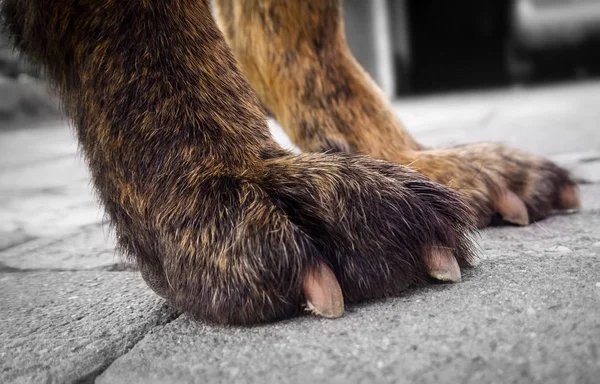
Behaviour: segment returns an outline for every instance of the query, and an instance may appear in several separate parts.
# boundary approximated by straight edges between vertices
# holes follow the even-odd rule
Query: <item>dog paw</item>
[[[178,193],[186,192],[186,196],[163,202],[164,208],[170,207],[171,214],[163,213],[154,224],[152,239],[157,253],[153,259],[159,262],[151,268],[144,268],[144,277],[178,308],[196,318],[222,323],[247,324],[272,321],[290,317],[305,309],[328,318],[342,316],[345,304],[392,296],[412,285],[433,280],[456,282],[461,280],[461,269],[476,262],[472,237],[474,226],[468,209],[456,193],[406,167],[360,156],[309,154],[297,156],[286,155],[272,157],[242,175],[209,177],[186,190],[179,188]],[[135,238],[148,238],[139,232]],[[173,209],[173,204],[186,205]]]
[[[492,143],[479,143],[460,146],[451,148],[411,152],[410,166],[436,181],[458,191],[469,205],[477,218],[477,222],[480,227],[498,223],[498,218],[510,223],[522,226],[548,217],[555,210],[577,209],[581,205],[577,187],[567,171],[547,159],[523,151]]]

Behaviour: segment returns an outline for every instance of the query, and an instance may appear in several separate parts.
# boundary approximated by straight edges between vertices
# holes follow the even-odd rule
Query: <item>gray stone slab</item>
[[[493,91],[457,93],[445,95],[405,99],[394,102],[395,110],[413,135],[424,144],[430,146],[440,146],[485,141],[496,141],[547,156],[552,156],[564,153],[575,153],[600,150],[600,111],[598,107],[600,100],[600,81],[587,81],[578,83],[531,88],[498,89]]]
[[[58,238],[43,238],[31,241],[15,246],[0,253],[0,272],[3,268],[16,269],[23,271],[42,270],[116,270],[124,268],[124,264],[115,250],[115,242],[114,235],[107,225],[92,225],[82,228],[74,234]]]
[[[3,190],[0,184],[0,236],[13,237],[21,232],[31,238],[60,236],[76,232],[82,227],[92,224],[100,223],[103,217],[103,213],[93,196],[87,175],[74,180],[62,180],[63,185],[45,186],[43,180],[32,173],[28,188],[21,188],[14,185],[9,188]],[[72,172],[73,168],[65,164],[65,168],[57,167],[52,173],[56,183],[60,179],[62,174]]]
[[[16,112],[19,106],[20,97],[19,92],[20,90],[18,84],[14,80],[4,76],[0,75],[0,117],[4,118],[5,116],[9,116]]]
[[[76,143],[73,132],[65,122],[56,122],[40,121],[34,126],[39,129],[23,129],[7,131],[0,131],[0,170],[36,164],[46,161],[62,157],[74,157],[77,151]]]
[[[600,191],[599,184],[590,184],[586,185],[580,185],[579,187],[583,209],[587,211],[600,211]]]
[[[13,167],[3,170],[0,174],[0,191],[6,192],[13,191],[19,191],[28,192],[38,189],[55,189],[88,180],[89,178],[87,170],[82,162],[77,159],[75,155],[67,155],[52,161],[41,161],[33,166]]]
[[[21,228],[16,227],[11,230],[4,230],[0,229],[0,252],[6,249],[33,239],[26,231]]]
[[[172,319],[173,314],[164,308],[161,300],[151,293],[138,275],[131,272],[42,272],[38,273],[0,273],[0,367],[0,383],[60,383],[92,377],[134,345],[139,339],[157,325],[162,324]]]
[[[482,262],[478,268],[469,271],[461,284],[432,286],[408,292],[402,297],[348,308],[343,318],[336,320],[324,320],[309,316],[269,325],[247,328],[217,326],[194,322],[183,316],[145,338],[128,353],[115,361],[98,379],[98,383],[218,382],[229,383],[329,382],[344,383],[398,382],[405,383],[597,383],[600,374],[600,209],[586,208],[581,214],[556,216],[526,228],[503,227],[486,230],[481,236]],[[587,206],[599,207],[600,185],[582,187]]]

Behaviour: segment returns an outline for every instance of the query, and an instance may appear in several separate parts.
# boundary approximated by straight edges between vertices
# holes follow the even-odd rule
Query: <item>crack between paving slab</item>
[[[121,350],[121,353],[118,353],[106,359],[105,361],[98,365],[90,371],[82,375],[71,381],[71,383],[78,384],[82,384],[95,383],[97,377],[98,377],[104,372],[119,358],[126,355],[156,327],[163,327],[177,319],[181,314],[177,312],[167,304],[165,303],[160,310],[164,313],[153,324],[149,324],[145,329],[141,331],[135,339],[128,343],[127,347]]]
[[[104,223],[93,223],[80,226],[79,230],[75,230],[64,235],[59,236],[39,237],[33,237],[27,241],[21,242],[2,249],[1,251],[7,253],[20,254],[37,250],[55,245],[77,237],[95,227],[101,227]]]
[[[582,163],[587,163],[600,162],[600,156],[594,156],[590,157],[586,157],[579,160],[581,164]]]
[[[79,269],[75,268],[22,268],[9,266],[4,263],[0,262],[0,273],[23,273],[46,272],[99,272],[137,272],[137,268],[132,265],[117,263],[105,266],[96,267],[92,268],[83,268]]]
[[[12,249],[10,248],[15,248],[19,246],[21,246],[27,243],[32,242],[35,240],[39,239],[38,237],[26,235],[25,237],[14,243],[12,243],[6,246],[0,247],[0,252],[2,252]]]

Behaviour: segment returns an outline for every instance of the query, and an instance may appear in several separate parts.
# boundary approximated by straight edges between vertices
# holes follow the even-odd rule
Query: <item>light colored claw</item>
[[[505,221],[521,226],[525,226],[529,225],[529,217],[527,209],[524,203],[517,195],[507,189],[499,198],[496,202],[495,208]]]
[[[461,271],[457,261],[450,249],[439,247],[432,247],[427,250],[424,256],[424,260],[427,268],[428,274],[435,279],[446,282],[461,282]]]
[[[336,318],[342,316],[344,311],[344,302],[341,288],[334,274],[328,266],[321,262],[317,267],[309,270],[304,276],[303,287],[304,293],[307,300],[307,309],[317,315],[328,318]]]
[[[577,187],[572,185],[568,185],[560,188],[559,193],[560,204],[562,209],[577,209],[581,208],[581,203],[579,193]]]

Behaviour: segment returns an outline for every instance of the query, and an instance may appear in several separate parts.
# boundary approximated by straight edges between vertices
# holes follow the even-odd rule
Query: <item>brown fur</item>
[[[432,271],[425,256],[433,249],[445,249],[435,261],[454,257],[463,268],[474,261],[470,237],[473,227],[470,211],[453,191],[403,166],[350,153],[293,155],[277,146],[269,134],[262,108],[211,17],[206,0],[130,0],[5,0],[1,9],[15,46],[46,71],[72,119],[98,195],[114,228],[122,251],[137,262],[148,285],[178,308],[196,317],[218,322],[247,324],[285,318],[296,314],[306,302],[303,281],[321,263],[331,267],[348,303],[394,295],[409,285],[424,281]],[[268,107],[284,125],[294,140],[305,149],[368,153],[384,158],[421,149],[403,130],[379,92],[349,54],[342,39],[338,2],[285,1],[286,6],[271,8],[276,2],[236,2],[249,8],[239,9],[221,3],[227,34],[236,52],[251,49],[241,36],[232,38],[232,23],[249,24],[246,37],[262,49],[239,55],[247,74]],[[465,147],[418,155],[426,169],[441,170],[440,179],[456,172],[448,167],[473,165],[468,156],[488,156]],[[291,49],[278,51],[278,43],[267,49],[269,39],[277,39],[277,27]],[[484,179],[477,193],[483,196],[497,185]],[[553,176],[556,169],[539,166],[539,177]],[[494,149],[493,153],[514,162],[513,153]],[[510,184],[529,192],[531,186],[519,179]],[[311,35],[311,44],[303,40],[305,32]],[[288,24],[293,14],[299,23]],[[285,76],[303,80],[296,83]],[[332,67],[339,58],[341,67]]]

